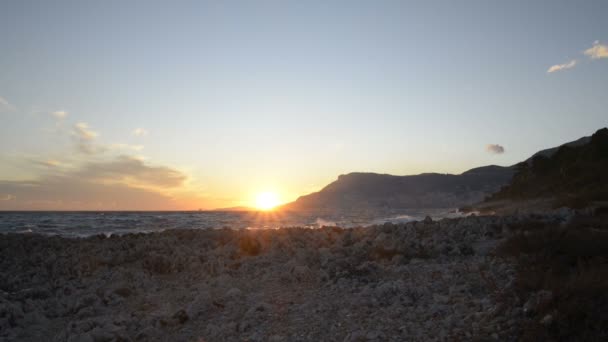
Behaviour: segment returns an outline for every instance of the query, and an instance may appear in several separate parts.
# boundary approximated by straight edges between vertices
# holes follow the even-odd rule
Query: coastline
[[[137,233],[150,233],[164,231],[168,229],[271,229],[289,227],[319,228],[325,226],[336,226],[347,228],[370,226],[387,222],[402,223],[424,219],[428,215],[436,219],[459,217],[464,216],[452,208],[430,208],[428,209],[399,209],[385,210],[373,213],[349,212],[340,212],[324,213],[315,211],[305,212],[267,211],[211,212],[174,211],[170,212],[111,212],[106,211],[88,212],[0,212],[0,233],[30,233],[51,236],[78,237],[87,237],[102,234],[107,236]]]
[[[328,227],[317,229],[292,228],[261,230],[169,230],[159,233],[67,238],[29,234],[5,234],[0,237],[1,292],[0,338],[8,340],[35,341],[45,338],[54,341],[155,341],[172,340],[195,341],[305,341],[328,340],[351,341],[482,339],[512,340],[518,335],[523,303],[505,303],[502,294],[510,292],[515,277],[514,260],[494,255],[493,250],[512,233],[511,227],[533,220],[559,223],[565,218],[553,215],[486,216],[424,221],[346,229]]]

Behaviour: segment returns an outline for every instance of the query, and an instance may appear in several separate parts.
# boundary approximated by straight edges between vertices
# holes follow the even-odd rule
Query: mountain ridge
[[[419,208],[458,208],[481,202],[510,184],[519,167],[523,163],[532,163],[532,160],[540,158],[550,158],[565,148],[574,148],[588,144],[591,140],[591,136],[586,136],[555,147],[542,150],[535,153],[523,162],[508,166],[490,165],[472,168],[459,174],[446,174],[429,172],[416,175],[407,175],[403,176],[368,172],[355,172],[339,175],[337,180],[328,184],[319,191],[298,197],[295,201],[282,205],[280,209],[295,211],[341,211]]]
[[[565,206],[579,208],[588,206],[594,202],[608,200],[608,128],[602,128],[594,133],[591,137],[584,137],[572,143],[562,145],[555,149],[552,154],[537,153],[530,159],[516,165],[516,171],[511,182],[489,198],[488,201],[505,200],[517,201],[544,198],[550,198],[555,207]]]
[[[514,171],[511,167],[491,166],[474,168],[458,175],[452,174],[428,173],[402,176],[367,172],[356,172],[340,175],[337,180],[327,185],[320,191],[301,196],[295,201],[282,206],[282,209],[298,211],[303,210],[339,211],[418,208],[440,208],[457,207],[464,204],[471,204],[481,200],[490,193],[496,191],[510,179]]]

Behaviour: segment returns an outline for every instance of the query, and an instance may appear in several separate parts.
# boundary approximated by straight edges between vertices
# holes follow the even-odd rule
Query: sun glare
[[[255,203],[256,208],[262,210],[270,210],[280,204],[279,198],[277,194],[272,192],[262,192],[257,195]]]

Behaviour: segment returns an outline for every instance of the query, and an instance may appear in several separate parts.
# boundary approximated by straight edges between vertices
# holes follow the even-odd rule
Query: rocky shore
[[[424,221],[350,229],[330,228],[312,229],[292,228],[276,230],[172,230],[159,233],[73,239],[26,234],[0,235],[0,340],[15,341],[342,341],[516,340],[526,302],[511,293],[515,275],[513,259],[495,256],[493,250],[512,233],[512,227],[531,220],[560,222],[561,216],[519,216],[475,217]]]

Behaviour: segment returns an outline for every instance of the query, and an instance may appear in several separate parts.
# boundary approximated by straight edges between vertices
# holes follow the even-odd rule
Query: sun
[[[273,192],[264,192],[260,193],[256,196],[255,205],[257,209],[262,210],[270,210],[280,204],[280,202],[279,198],[277,194]]]

